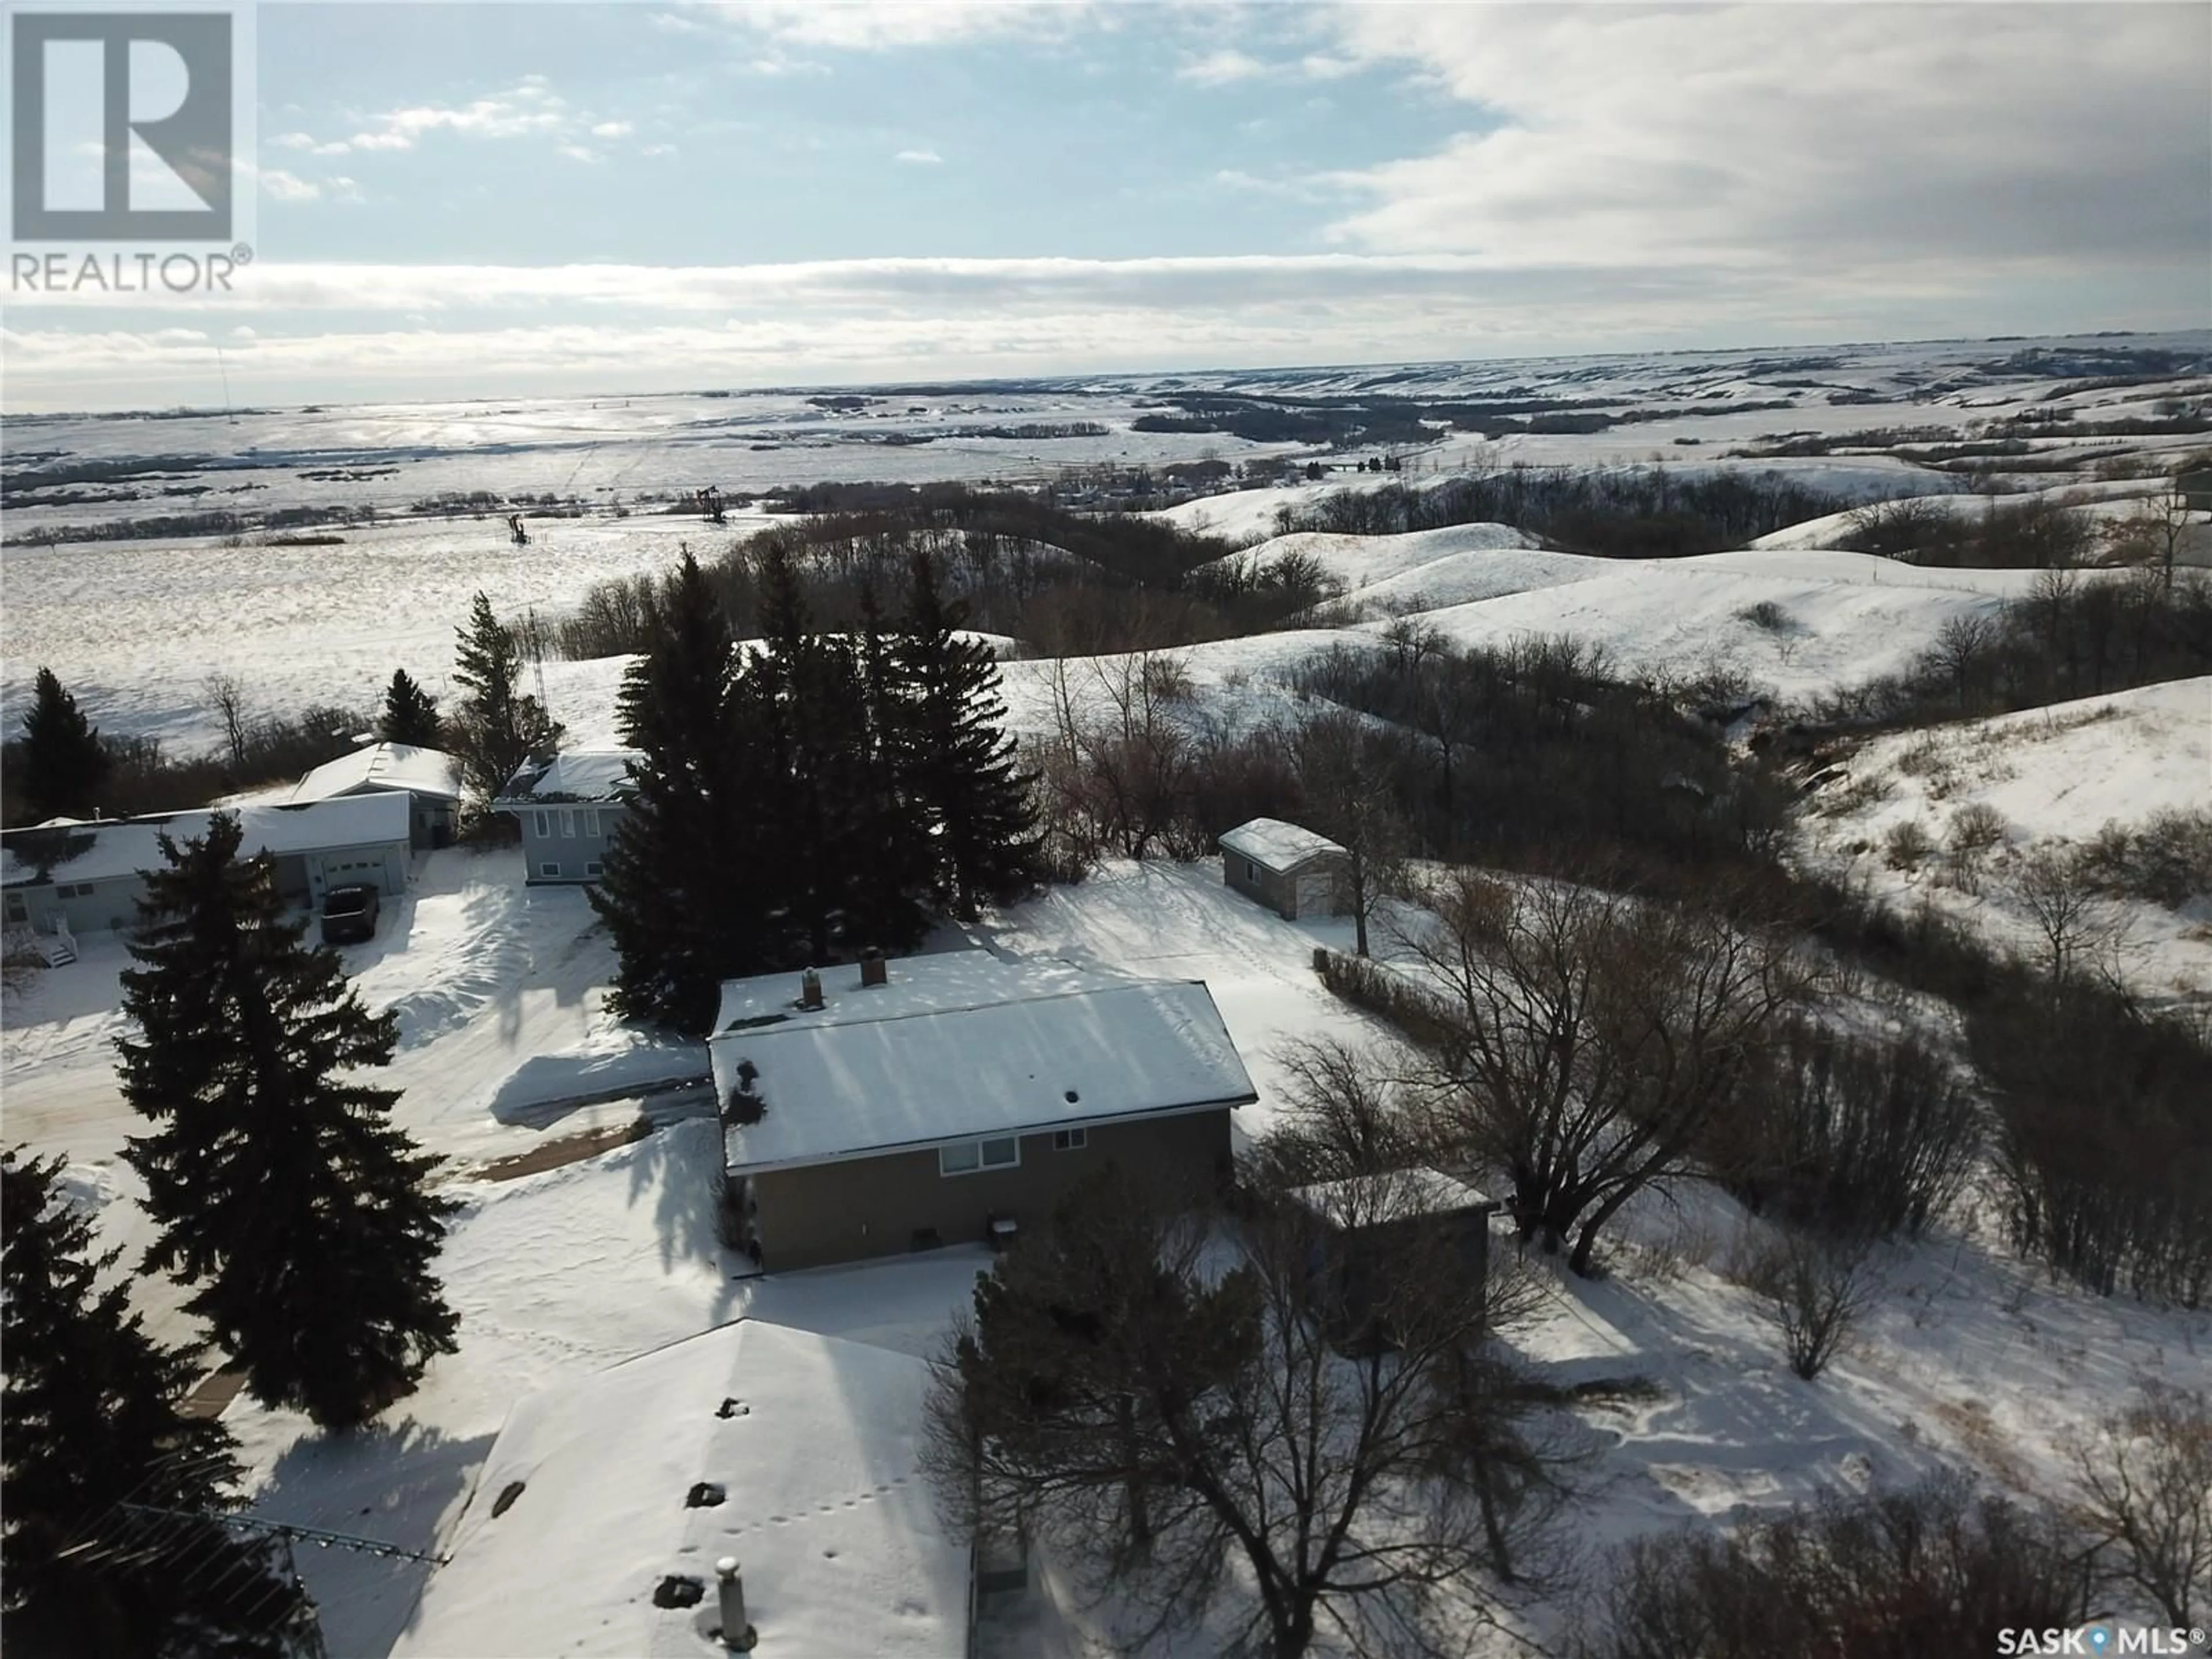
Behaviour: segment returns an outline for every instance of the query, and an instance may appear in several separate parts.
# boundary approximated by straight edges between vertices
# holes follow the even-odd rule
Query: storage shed
[[[1225,884],[1251,896],[1288,920],[1337,915],[1349,911],[1349,855],[1345,848],[1316,832],[1282,820],[1261,817],[1250,821],[1220,836]]]

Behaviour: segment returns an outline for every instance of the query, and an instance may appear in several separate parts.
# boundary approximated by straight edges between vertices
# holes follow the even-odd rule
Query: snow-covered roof
[[[1320,854],[1344,853],[1342,847],[1314,831],[1281,820],[1262,817],[1251,820],[1219,837],[1219,847],[1277,872],[1285,872]]]
[[[574,750],[561,753],[532,776],[531,768],[517,774],[502,790],[496,805],[509,806],[537,801],[599,801],[621,799],[629,794],[629,767],[645,758],[641,751],[624,747]]]
[[[264,852],[279,855],[410,841],[410,800],[403,792],[380,791],[303,805],[251,805],[223,809],[236,813],[241,823],[240,856],[251,857]],[[204,809],[87,825],[67,838],[89,843],[78,856],[51,865],[50,875],[56,881],[88,882],[121,877],[164,866],[156,837],[165,832],[178,844],[205,836],[212,812]],[[0,861],[0,884],[13,885],[36,880],[39,865],[21,855],[22,836],[16,831]]]
[[[980,948],[890,961],[885,985],[863,988],[855,965],[823,972],[824,1007],[813,1012],[796,1007],[801,976],[793,972],[726,984],[710,1048],[718,1092],[725,1099],[738,1086],[738,1066],[749,1060],[759,1072],[753,1086],[768,1107],[761,1122],[730,1127],[726,1151],[732,1168],[753,1169],[816,1163],[984,1136],[1251,1102],[1256,1093],[1204,982],[1147,980],[1054,959],[1004,960]]]
[[[1434,1168],[1420,1167],[1358,1175],[1291,1189],[1289,1198],[1338,1227],[1362,1227],[1414,1218],[1496,1207],[1482,1193],[1456,1178]]]
[[[905,1354],[747,1318],[641,1356],[586,1379],[527,1397],[512,1411],[477,1479],[474,1495],[392,1653],[395,1659],[451,1659],[451,1656],[702,1656],[722,1650],[706,1634],[719,1625],[714,1562],[727,1555],[741,1562],[748,1613],[764,1653],[840,1656],[840,1659],[961,1659],[966,1651],[968,1552],[939,1523],[917,1463],[928,1366]],[[672,1574],[703,1580],[704,1599],[691,1607],[657,1607],[654,1588]],[[701,1481],[723,1488],[720,1504],[687,1508],[687,1494]],[[492,1509],[517,1482],[521,1487],[501,1515]]]
[[[448,753],[422,747],[380,741],[350,752],[312,770],[292,791],[289,799],[295,804],[322,800],[374,789],[400,789],[414,793],[458,801],[463,793],[459,761]]]

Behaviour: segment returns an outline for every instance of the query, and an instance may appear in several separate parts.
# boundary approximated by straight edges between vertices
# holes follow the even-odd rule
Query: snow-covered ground
[[[2132,830],[2160,811],[2212,812],[2212,678],[2200,678],[1873,739],[1848,757],[1844,775],[1825,787],[1805,817],[1809,854],[1899,902],[1929,902],[2008,946],[2035,953],[2038,935],[2016,885],[2023,858],[2041,848],[2076,853],[2109,823]],[[2153,998],[2212,1000],[2212,898],[2201,898],[2178,912],[2146,901],[2113,899],[2099,903],[2088,927],[2106,963]],[[1996,813],[2002,838],[1965,878],[1946,852],[1961,813],[1976,805]],[[1934,850],[1911,868],[1893,868],[1887,837],[1905,823],[1918,823]]]
[[[0,705],[12,711],[37,666],[54,665],[100,726],[197,746],[215,739],[203,683],[227,671],[265,708],[370,700],[398,665],[440,692],[470,594],[482,587],[502,613],[557,611],[597,580],[665,568],[682,540],[705,552],[742,530],[611,509],[635,492],[835,478],[1044,477],[1065,460],[1120,464],[1277,453],[1289,447],[1129,429],[1165,387],[1129,380],[879,399],[844,411],[793,394],[265,412],[222,419],[37,421],[10,432],[10,453],[243,459],[274,506],[346,500],[398,506],[437,489],[556,490],[595,502],[592,517],[533,521],[532,546],[511,548],[496,515],[351,528],[331,548],[165,540],[8,550]],[[375,939],[344,952],[366,1000],[399,1015],[397,1120],[436,1153],[461,1204],[441,1261],[462,1346],[370,1431],[338,1439],[241,1400],[227,1414],[247,1449],[259,1512],[426,1549],[445,1545],[507,1415],[522,1396],[748,1315],[919,1356],[933,1352],[986,1257],[965,1249],[815,1273],[745,1279],[714,1242],[714,1128],[684,1117],[701,1049],[626,1029],[605,1008],[613,952],[580,890],[526,888],[517,853],[423,854]],[[1334,643],[1379,651],[1393,623],[1413,617],[1466,644],[1572,634],[1627,666],[1691,673],[1723,667],[1789,702],[1898,668],[1954,617],[1987,612],[2033,582],[2033,572],[1925,570],[1833,549],[1839,519],[1791,526],[1744,550],[1674,561],[1606,561],[1550,551],[1494,525],[1389,538],[1275,537],[1278,512],[1340,487],[1429,484],[1464,467],[1649,462],[1698,470],[1724,448],[1780,433],[1971,422],[2051,399],[2067,353],[2006,368],[2021,345],[1966,343],[1181,378],[1178,386],[1265,395],[1614,396],[1650,407],[1723,409],[1583,434],[1449,435],[1407,454],[1406,470],[1206,497],[1165,516],[1243,544],[1247,559],[1310,556],[1344,591],[1313,626],[1182,650],[1194,695],[1177,717],[1233,725],[1298,717],[1296,667]],[[1509,1339],[1556,1380],[1640,1375],[1657,1395],[1589,1413],[1607,1443],[1588,1476],[1581,1532],[1601,1543],[1652,1525],[1964,1463],[2002,1488],[2063,1497],[2066,1439],[2117,1404],[2138,1374],[2198,1382],[2212,1372],[2212,1320],[2082,1295],[2008,1257],[1975,1215],[1886,1263],[1887,1291],[1854,1347],[1814,1386],[1791,1377],[1756,1303],[1722,1272],[1747,1222],[1729,1202],[1695,1190],[1624,1216],[1611,1279],[1553,1279],[1539,1316]],[[1814,798],[1807,854],[2020,938],[2008,862],[2166,807],[2212,806],[2212,681],[2198,680],[1867,744],[1848,762],[1855,793]],[[1237,1115],[1248,1137],[1273,1119],[1290,1040],[1372,1034],[1311,972],[1313,946],[1348,945],[1347,922],[1287,923],[1224,889],[1218,866],[1116,865],[939,941],[1206,981],[1261,1096]],[[71,1155],[70,1190],[132,1258],[150,1241],[120,1146],[139,1127],[113,1085],[119,942],[90,937],[77,963],[39,974],[0,1019],[0,1124],[9,1142]],[[426,1570],[331,1552],[304,1557],[333,1655],[382,1655],[409,1626]],[[1969,800],[1997,811],[2008,837],[1977,892],[1886,866],[1880,847],[1893,823],[1921,818],[1935,841]],[[2212,915],[2131,906],[2123,966],[2165,996],[2202,997],[2212,985]],[[1010,724],[1042,732],[1062,693],[1103,709],[1127,663],[1115,659],[1005,664]],[[575,747],[611,744],[623,659],[544,665],[546,693]],[[1863,496],[1936,490],[1949,481],[1879,453],[1773,463],[1804,482]],[[619,1131],[650,1101],[662,1128],[645,1139],[515,1180],[491,1166],[583,1131]],[[1049,442],[957,438],[959,425],[1096,417],[1109,436]],[[2056,399],[2087,420],[2144,413],[2173,386],[2076,390]],[[158,1335],[189,1335],[175,1286],[152,1279],[136,1292]],[[2099,512],[2123,512],[2146,485],[2098,484]],[[161,510],[118,501],[90,515]]]
[[[1746,1223],[1729,1203],[1692,1190],[1679,1206],[1652,1202],[1625,1218],[1613,1279],[1589,1284],[1552,1273],[1540,1315],[1509,1340],[1556,1382],[1638,1376],[1656,1385],[1653,1397],[1589,1412],[1604,1447],[1586,1474],[1579,1530],[1599,1542],[1687,1517],[1907,1478],[1945,1462],[1971,1466],[2002,1487],[2057,1496],[2065,1490],[2064,1446],[2142,1375],[2199,1379],[2212,1359],[2212,1321],[2081,1294],[2003,1256],[1971,1222],[1887,1262],[1887,1292],[1856,1345],[1814,1386],[1791,1376],[1757,1303],[1721,1272]],[[512,1182],[466,1178],[441,1269],[462,1320],[459,1352],[433,1365],[422,1389],[366,1431],[337,1438],[241,1399],[226,1416],[247,1449],[258,1513],[425,1549],[447,1543],[507,1414],[523,1396],[746,1315],[918,1355],[932,1353],[987,1256],[964,1248],[849,1267],[748,1279],[714,1242],[714,1127],[681,1121],[639,1143]],[[504,860],[432,856],[477,866],[414,898],[406,933],[362,969],[366,989],[388,1002],[407,981],[422,1006],[451,1006],[450,1024],[424,1024],[401,1057],[402,1118],[436,1147],[480,1150],[529,1138],[490,1115],[500,1077],[604,1036],[589,987],[607,964],[572,895],[501,891]],[[1222,886],[1218,866],[1120,866],[987,921],[977,937],[999,951],[1061,957],[1207,981],[1262,1094],[1243,1127],[1263,1130],[1279,1094],[1284,1042],[1329,1034],[1356,1040],[1372,1028],[1322,990],[1310,966],[1315,944],[1345,944],[1345,922],[1287,924]],[[331,1551],[301,1557],[335,1654],[380,1655],[407,1629],[428,1569]],[[18,1118],[17,1089],[52,1071],[86,1073],[87,1027],[55,1032],[42,1060],[23,1060],[10,1037],[9,1132],[94,1152],[91,1122]],[[465,983],[459,944],[472,926],[517,989],[510,999]],[[107,970],[91,961],[55,973],[43,994],[57,1012],[69,975],[95,985]],[[116,1165],[93,1156],[79,1176],[112,1185]]]

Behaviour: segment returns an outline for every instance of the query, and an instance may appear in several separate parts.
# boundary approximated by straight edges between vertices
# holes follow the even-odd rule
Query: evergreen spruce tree
[[[204,837],[179,845],[161,837],[167,867],[149,872],[130,952],[139,964],[123,972],[123,1007],[138,1035],[118,1040],[122,1093],[157,1129],[129,1142],[125,1157],[146,1181],[146,1211],[162,1231],[146,1263],[199,1287],[188,1303],[264,1403],[301,1408],[325,1427],[355,1427],[414,1389],[432,1356],[453,1351],[456,1321],[431,1270],[453,1204],[426,1189],[436,1162],[388,1121],[396,1092],[355,1080],[360,1069],[388,1064],[397,1036],[395,1016],[369,1014],[348,984],[336,951],[305,944],[304,925],[284,914],[268,857],[240,861],[237,816],[216,813]]]
[[[933,896],[934,849],[927,823],[907,791],[915,725],[895,641],[885,630],[873,584],[864,584],[860,595],[860,622],[856,659],[866,717],[860,772],[860,819],[855,834],[866,854],[856,870],[850,899],[852,934],[858,943],[899,951],[917,945],[928,928],[927,902]]]
[[[380,738],[387,742],[432,749],[441,747],[441,729],[434,700],[428,696],[402,667],[396,669],[386,691],[384,707],[377,728]]]
[[[773,782],[760,802],[773,855],[787,896],[792,946],[807,960],[822,963],[850,939],[853,902],[861,862],[878,854],[863,837],[866,828],[865,755],[867,715],[855,656],[848,641],[817,632],[787,550],[771,545],[763,562],[760,608],[763,648],[746,665],[747,688],[760,708]]]
[[[526,760],[556,749],[562,732],[539,699],[523,691],[523,657],[517,631],[497,619],[484,592],[475,594],[469,623],[459,630],[458,662],[453,679],[466,693],[446,724],[447,743],[461,763],[465,781],[479,801],[491,800]]]
[[[619,708],[625,742],[643,752],[633,772],[632,793],[589,902],[606,921],[620,956],[613,1005],[621,1014],[703,1035],[713,1021],[720,980],[763,970],[775,960],[765,880],[774,864],[762,842],[756,704],[740,693],[730,620],[688,550],[660,605],[653,645],[626,673]]]
[[[110,769],[110,757],[71,695],[50,669],[41,666],[36,676],[33,704],[22,721],[23,757],[20,787],[33,822],[57,816],[92,817],[99,805],[98,792]]]
[[[957,636],[966,613],[964,603],[943,599],[933,558],[926,550],[915,553],[898,653],[912,724],[907,792],[921,805],[936,839],[939,896],[963,918],[973,919],[982,900],[1010,898],[1035,882],[1038,840],[1030,777],[1017,771],[1015,744],[1003,732],[997,664],[986,643]]]
[[[238,1468],[232,1437],[216,1419],[186,1419],[177,1408],[193,1375],[189,1357],[153,1342],[129,1308],[127,1279],[100,1288],[120,1251],[93,1255],[91,1224],[61,1194],[62,1161],[29,1159],[18,1150],[0,1157],[0,1344],[5,1351],[3,1465],[0,1472],[0,1636],[11,1654],[69,1656],[222,1654],[278,1656],[316,1651],[312,1601],[259,1547],[234,1535],[214,1517],[231,1506]],[[117,1507],[125,1503],[208,1518],[149,1520]]]

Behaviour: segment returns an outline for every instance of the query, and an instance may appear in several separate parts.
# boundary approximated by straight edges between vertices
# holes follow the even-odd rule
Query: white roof
[[[292,791],[289,799],[295,804],[321,800],[374,789],[394,789],[458,801],[463,793],[459,761],[448,753],[419,746],[378,742],[333,760],[311,771]]]
[[[264,851],[276,855],[410,842],[410,801],[404,793],[382,791],[305,805],[248,805],[223,809],[236,814],[241,822],[240,856],[251,857]],[[88,825],[71,839],[88,839],[91,844],[79,856],[50,866],[54,881],[86,882],[115,878],[164,866],[156,836],[166,831],[177,844],[205,836],[212,811],[201,810]],[[10,846],[0,861],[0,882],[12,885],[35,880],[38,866]]]
[[[629,748],[569,750],[557,755],[534,781],[519,787],[512,780],[501,794],[501,803],[540,800],[616,800],[629,793],[628,769],[631,763],[644,761],[643,752]]]
[[[1315,832],[1282,820],[1262,817],[1252,820],[1221,836],[1220,847],[1278,872],[1285,872],[1322,854],[1342,854],[1345,848]]]
[[[728,1555],[741,1562],[749,1615],[764,1653],[840,1656],[840,1659],[962,1659],[966,1649],[967,1551],[944,1531],[917,1464],[928,1366],[907,1355],[749,1318],[641,1356],[582,1381],[529,1396],[514,1407],[492,1449],[441,1567],[432,1571],[393,1659],[452,1659],[452,1656],[703,1656],[721,1650],[704,1637],[718,1623],[714,1562]],[[653,1589],[669,1574],[702,1579],[704,1600],[688,1609],[655,1607]],[[700,1481],[725,1488],[720,1504],[690,1509],[686,1494]],[[501,1516],[490,1510],[514,1482],[523,1487]]]
[[[738,1086],[739,1063],[751,1061],[767,1109],[762,1122],[730,1127],[726,1152],[732,1169],[811,1164],[965,1139],[1251,1102],[1255,1091],[1203,982],[1146,980],[1054,959],[1006,960],[978,949],[891,960],[885,986],[861,988],[857,965],[824,970],[825,1007],[811,1012],[795,1007],[801,976],[795,972],[726,983],[710,1050],[718,1091],[724,1099]]]
[[[1359,1227],[1423,1216],[1497,1206],[1480,1191],[1453,1176],[1431,1167],[1420,1167],[1360,1175],[1291,1189],[1289,1198],[1339,1227]]]

